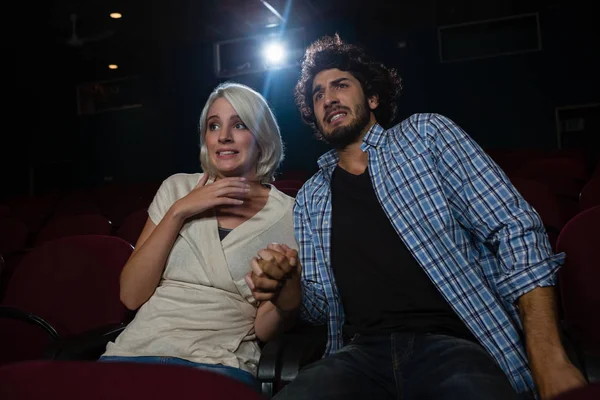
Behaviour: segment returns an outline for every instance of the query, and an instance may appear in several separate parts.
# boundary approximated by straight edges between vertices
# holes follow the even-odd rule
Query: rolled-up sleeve
[[[495,277],[496,291],[506,302],[513,303],[522,295],[538,287],[555,285],[557,271],[564,262],[565,254],[553,254],[545,228],[539,215],[523,198],[500,168],[461,128],[452,121],[440,115],[432,114],[427,134],[434,144],[432,152],[444,186],[445,193],[458,221],[496,255],[498,270],[490,273]]]

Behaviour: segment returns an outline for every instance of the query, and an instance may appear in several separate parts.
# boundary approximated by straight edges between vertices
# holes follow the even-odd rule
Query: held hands
[[[205,173],[192,191],[175,203],[177,208],[177,214],[184,219],[192,217],[214,207],[225,205],[242,205],[250,190],[250,186],[243,177],[232,177],[220,179],[209,185],[205,185],[208,180],[208,174]]]
[[[300,307],[301,299],[301,286],[300,282],[301,272],[301,266],[298,259],[298,252],[283,244],[276,244],[274,243],[267,246],[267,248],[258,252],[258,257],[254,257],[251,262],[252,269],[245,278],[248,285],[252,291],[256,300],[261,301],[271,301],[280,311],[287,312],[292,312],[296,310]]]

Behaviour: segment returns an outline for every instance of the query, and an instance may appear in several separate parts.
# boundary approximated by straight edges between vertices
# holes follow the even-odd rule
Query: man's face
[[[366,99],[360,83],[351,73],[337,69],[330,69],[319,72],[313,80],[312,91],[313,108],[318,129],[320,133],[319,138],[327,142],[337,149],[344,148],[358,139],[374,121],[371,111],[376,108],[378,104],[376,98]]]

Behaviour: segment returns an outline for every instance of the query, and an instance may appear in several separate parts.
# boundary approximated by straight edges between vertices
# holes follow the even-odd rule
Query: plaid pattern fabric
[[[553,255],[541,218],[511,184],[503,172],[467,134],[451,120],[436,114],[416,114],[387,131],[375,123],[363,140],[361,149],[369,155],[369,172],[378,200],[399,236],[446,300],[505,372],[514,388],[520,393],[529,392],[535,396],[534,385],[520,334],[522,328],[516,303],[520,296],[537,287],[554,285],[556,272],[564,261],[564,254]],[[320,170],[306,183],[297,195],[294,212],[296,237],[301,250],[300,256],[303,267],[303,293],[302,318],[311,323],[328,325],[329,336],[326,355],[341,349],[344,314],[329,260],[331,236],[331,202],[330,179],[339,159],[334,150],[319,158]]]

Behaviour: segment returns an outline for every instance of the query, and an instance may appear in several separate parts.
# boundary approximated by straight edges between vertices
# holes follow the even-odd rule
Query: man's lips
[[[335,121],[344,117],[347,116],[348,112],[344,110],[339,109],[329,113],[326,117],[326,122],[329,123],[335,122]]]

